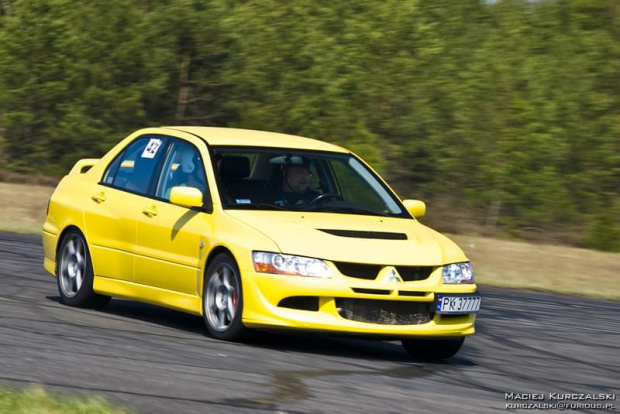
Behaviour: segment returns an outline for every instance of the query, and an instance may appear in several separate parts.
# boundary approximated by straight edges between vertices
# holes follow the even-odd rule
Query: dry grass
[[[474,264],[478,282],[490,285],[552,291],[620,300],[620,279],[617,272],[620,267],[620,253],[605,253],[571,247],[510,241],[477,236],[451,235],[450,237],[460,245]],[[46,205],[54,188],[46,186],[0,183],[0,229],[20,232],[39,233],[45,217]]]
[[[0,229],[17,232],[39,233],[45,219],[46,209],[48,201],[54,189],[53,187],[36,185],[31,185],[0,183]]]
[[[617,272],[620,267],[620,253],[607,253],[571,247],[511,241],[463,235],[453,235],[450,237],[462,247],[474,265],[477,281],[482,284],[558,292],[620,300],[620,279]]]
[[[37,185],[55,187],[61,179],[57,177],[39,174],[29,174],[17,173],[5,170],[0,168],[0,182],[8,183],[21,184]],[[2,159],[0,155],[0,161]]]

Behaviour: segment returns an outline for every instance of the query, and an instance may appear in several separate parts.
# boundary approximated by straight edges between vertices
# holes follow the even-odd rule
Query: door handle
[[[143,214],[150,218],[157,215],[158,213],[155,207],[153,205],[152,207],[148,207],[143,209]]]
[[[101,192],[100,193],[92,195],[91,198],[94,201],[99,204],[107,200],[106,199],[105,193]]]

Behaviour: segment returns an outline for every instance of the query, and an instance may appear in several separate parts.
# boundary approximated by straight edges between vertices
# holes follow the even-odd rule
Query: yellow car
[[[402,340],[404,348],[415,358],[436,360],[452,357],[463,345],[464,337],[474,333],[475,316],[481,302],[470,261],[452,241],[417,221],[426,213],[423,201],[402,200],[363,160],[342,147],[312,139],[276,133],[224,128],[198,127],[163,127],[142,129],[125,138],[101,159],[80,159],[59,184],[51,198],[43,230],[44,268],[57,278],[61,302],[74,307],[102,307],[113,297],[134,299],[203,316],[209,335],[222,340],[238,340],[253,329],[290,329]]]

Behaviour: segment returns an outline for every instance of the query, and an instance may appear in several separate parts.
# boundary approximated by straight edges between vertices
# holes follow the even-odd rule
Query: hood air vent
[[[403,233],[379,232],[369,231],[338,230],[334,229],[316,229],[329,234],[342,237],[359,238],[374,239],[393,240],[407,240],[407,235]]]

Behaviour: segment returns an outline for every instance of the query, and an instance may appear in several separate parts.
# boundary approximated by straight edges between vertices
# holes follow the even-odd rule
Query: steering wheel
[[[324,194],[320,194],[309,203],[309,206],[313,206],[318,204],[324,201],[329,199],[340,200],[344,201],[344,199],[341,195],[333,193],[326,193]]]

